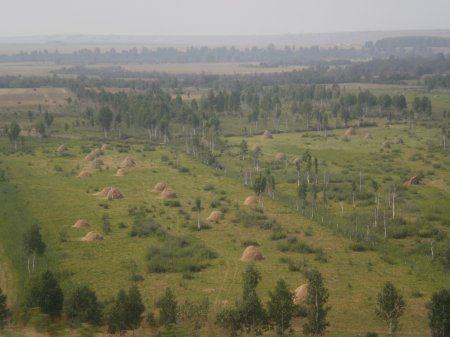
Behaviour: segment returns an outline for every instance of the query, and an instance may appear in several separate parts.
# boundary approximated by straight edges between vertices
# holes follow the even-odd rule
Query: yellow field
[[[66,99],[72,95],[67,89],[61,88],[38,88],[34,89],[30,88],[8,88],[6,89],[0,89],[0,106],[3,108],[12,108],[35,107],[39,105],[43,107],[61,107],[68,104]]]

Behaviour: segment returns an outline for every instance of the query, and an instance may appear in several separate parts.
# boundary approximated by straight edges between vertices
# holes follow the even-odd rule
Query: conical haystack
[[[117,189],[112,187],[105,187],[102,191],[95,193],[95,195],[110,200],[123,198],[123,194]]]
[[[212,211],[208,218],[206,219],[209,221],[218,221],[224,219],[224,214],[220,211]]]
[[[79,173],[78,177],[90,177],[91,175],[91,173],[89,171],[83,170]]]
[[[95,231],[92,231],[88,233],[82,238],[81,237],[81,241],[91,242],[92,241],[99,241],[103,240],[103,236],[99,233]]]
[[[167,187],[165,183],[163,182],[158,182],[154,187],[153,191],[158,192],[162,192]]]
[[[84,228],[89,227],[89,223],[85,220],[84,219],[80,219],[75,222],[75,224],[71,227],[76,228]]]
[[[367,139],[373,139],[373,137],[371,133],[367,133],[364,138]]]
[[[168,188],[165,188],[162,192],[160,196],[164,199],[172,199],[177,198],[177,197],[176,193],[172,190]]]
[[[94,154],[90,153],[89,154],[85,156],[84,160],[88,161],[92,161],[96,158]]]
[[[397,137],[394,139],[394,143],[397,144],[404,144],[404,142],[402,138],[401,137]]]
[[[257,198],[253,196],[251,196],[247,197],[244,201],[244,205],[256,205],[258,202]]]
[[[100,151],[105,151],[110,150],[110,145],[108,144],[103,144],[100,149],[102,150]]]
[[[278,153],[275,155],[275,159],[279,161],[285,160],[286,159],[286,155],[283,153]]]
[[[265,130],[262,135],[263,138],[266,139],[272,139],[273,137],[270,131],[266,130]]]
[[[64,153],[62,152],[68,151],[67,145],[66,147],[63,143],[62,145],[61,145],[57,148],[57,152],[60,153]]]
[[[293,301],[295,305],[300,305],[304,304],[307,298],[308,294],[308,285],[306,284],[301,284],[294,292],[294,297]]]
[[[252,146],[251,149],[252,152],[257,152],[262,150],[262,146],[258,144],[256,144]]]
[[[346,136],[351,136],[356,134],[355,129],[353,127],[349,127],[351,128],[348,128],[344,134]]]
[[[118,169],[115,175],[115,176],[122,177],[127,175],[128,174],[127,171],[126,172],[123,168],[119,168],[121,169]]]
[[[383,149],[387,149],[391,148],[390,142],[386,141],[384,142],[383,142],[381,146]]]
[[[251,245],[246,248],[242,254],[240,260],[246,262],[255,261],[259,261],[264,259],[263,255],[261,253],[258,249],[257,247]]]
[[[99,168],[104,165],[104,163],[101,159],[97,158],[92,161],[92,166],[95,168]]]
[[[121,167],[134,167],[136,165],[135,160],[129,157],[128,157],[124,159],[121,164]]]
[[[92,154],[97,158],[101,156],[102,154],[103,156],[103,153],[101,149],[97,148],[97,149],[92,150],[91,154]]]

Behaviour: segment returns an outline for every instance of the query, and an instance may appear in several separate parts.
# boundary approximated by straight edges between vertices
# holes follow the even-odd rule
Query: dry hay
[[[293,301],[295,305],[300,305],[304,304],[307,298],[308,294],[308,285],[306,284],[301,284],[294,292],[294,297]]]
[[[154,187],[153,191],[158,192],[162,192],[166,188],[166,184],[163,182],[158,182]]]
[[[394,143],[397,144],[404,144],[404,142],[402,138],[401,137],[397,137],[394,139]]]
[[[94,149],[91,153],[92,154],[97,158],[101,156],[102,154],[103,156],[103,153],[101,149],[97,148],[98,149]]]
[[[91,175],[92,174],[88,171],[84,170],[80,172],[78,176],[79,177],[90,177]]]
[[[266,130],[262,133],[262,137],[265,139],[272,139],[273,137],[270,131]]]
[[[88,233],[82,238],[81,237],[81,241],[89,242],[94,241],[99,241],[103,240],[103,236],[99,233],[95,231],[92,231]]]
[[[373,139],[373,137],[371,133],[367,133],[364,138],[367,139]]]
[[[264,259],[263,255],[261,253],[258,249],[257,247],[251,245],[247,247],[242,254],[240,260],[246,262],[255,261],[259,261]]]
[[[121,167],[134,167],[136,165],[135,160],[129,157],[128,157],[124,159],[121,164]]]
[[[391,148],[391,145],[389,141],[384,141],[386,142],[383,142],[381,146],[383,149],[387,149]]]
[[[352,127],[351,127],[347,129],[344,134],[346,136],[351,136],[356,134],[355,129]]]
[[[405,186],[416,185],[420,184],[421,178],[419,175],[415,175],[405,182],[404,183]]]
[[[115,175],[115,176],[122,177],[127,175],[128,174],[127,171],[126,172],[123,168],[119,168],[121,169],[118,169]]]
[[[286,155],[283,153],[278,153],[275,155],[275,159],[279,161],[285,160],[286,159]]]
[[[60,153],[62,153],[68,151],[68,149],[66,145],[63,144],[61,145],[57,148],[57,152]]]
[[[168,188],[165,188],[162,192],[160,196],[164,199],[172,199],[177,198],[177,197],[176,193],[172,190]]]
[[[111,148],[109,144],[103,144],[100,149],[102,151],[106,151],[111,149]]]
[[[75,224],[71,227],[76,228],[85,228],[90,226],[88,222],[87,221],[83,219],[80,219],[75,222]]]
[[[212,211],[208,218],[206,219],[209,221],[218,221],[224,219],[224,214],[220,211]]]
[[[94,161],[92,160],[96,159],[95,155],[91,153],[89,153],[84,159],[84,160],[89,161]]]
[[[94,194],[97,196],[102,197],[108,199],[108,200],[119,199],[123,198],[123,195],[119,190],[112,187],[106,187],[101,191]]]
[[[253,196],[248,196],[244,201],[244,205],[256,205],[258,202],[257,198]]]
[[[101,159],[97,158],[92,161],[92,166],[95,168],[99,168],[104,165],[104,163]]]
[[[261,151],[262,149],[261,145],[257,144],[256,144],[251,147],[251,151],[254,152]]]

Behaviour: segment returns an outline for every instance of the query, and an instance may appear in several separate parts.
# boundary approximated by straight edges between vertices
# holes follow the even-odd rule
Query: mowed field
[[[408,261],[388,261],[377,251],[355,252],[349,248],[352,242],[309,220],[290,205],[264,197],[264,214],[268,221],[276,221],[287,238],[294,238],[323,253],[306,253],[282,252],[279,247],[287,240],[274,238],[272,230],[263,229],[241,220],[242,212],[258,213],[251,207],[243,205],[243,200],[254,192],[232,173],[239,166],[236,154],[228,153],[229,170],[218,172],[164,146],[156,147],[154,151],[149,151],[141,144],[131,144],[127,153],[117,152],[116,142],[100,158],[104,163],[103,169],[96,169],[85,158],[87,150],[97,148],[101,143],[78,140],[63,140],[69,151],[63,155],[56,151],[63,139],[36,139],[32,142],[33,153],[2,156],[1,167],[6,170],[8,181],[0,183],[0,200],[4,214],[13,214],[19,206],[22,217],[2,216],[0,238],[5,245],[6,253],[15,263],[14,267],[26,280],[26,265],[20,245],[8,245],[4,242],[15,242],[27,225],[26,221],[39,223],[48,248],[44,258],[38,258],[38,272],[48,268],[56,271],[63,288],[68,292],[74,285],[87,284],[95,289],[100,299],[104,300],[116,294],[118,289],[130,287],[130,265],[136,263],[138,273],[144,275],[144,280],[138,283],[148,310],[154,310],[154,303],[168,285],[172,288],[179,301],[208,296],[211,304],[209,324],[203,332],[204,336],[223,334],[213,324],[215,315],[220,309],[233,304],[241,295],[241,273],[248,264],[238,260],[248,241],[257,241],[265,259],[256,263],[263,276],[258,291],[264,302],[268,299],[268,291],[272,289],[279,278],[284,278],[293,290],[305,281],[304,273],[291,271],[285,261],[289,259],[299,265],[301,272],[314,267],[320,270],[330,291],[330,328],[326,336],[363,335],[368,331],[385,332],[384,324],[375,318],[374,311],[376,296],[385,281],[392,281],[400,290],[408,303],[399,336],[420,336],[429,335],[425,304],[433,291],[448,285],[448,275],[422,258],[415,263]],[[208,268],[187,278],[180,273],[148,273],[146,255],[149,247],[159,241],[158,237],[150,236],[143,238],[129,236],[134,220],[129,210],[141,208],[170,234],[179,237],[184,236],[201,242],[218,254],[218,259],[208,260]],[[381,140],[397,133],[381,129],[373,130],[374,140],[372,146],[361,141],[364,129],[344,147],[337,139],[328,141],[305,137],[298,134],[275,135],[274,139],[264,141],[257,137],[247,139],[250,145],[261,143],[267,162],[278,152],[287,153],[290,159],[308,147],[321,159],[327,157],[336,166],[352,157],[356,165],[367,148],[378,151]],[[193,208],[197,197],[201,198],[203,207],[201,217],[204,224],[211,210],[220,209],[225,212],[225,220],[209,223],[209,229],[195,230],[197,216]],[[162,180],[176,192],[180,206],[173,207],[152,190],[154,185]],[[117,188],[123,193],[124,199],[107,201],[95,195],[97,191],[110,186]],[[136,162],[136,167],[126,168],[128,176],[116,177],[115,172],[125,157],[132,157]],[[82,242],[80,237],[95,229],[104,235],[104,241]],[[79,219],[85,219],[92,225],[84,230],[70,227]],[[280,179],[277,191],[293,191],[294,185]],[[105,213],[110,218],[111,232],[107,234],[103,232],[102,218]],[[294,329],[300,332],[304,319],[295,319]],[[82,178],[77,177],[81,170],[88,170],[93,176]],[[232,138],[231,143],[238,144],[242,138]],[[342,154],[339,150],[349,153],[347,159]],[[442,176],[446,185],[448,176]]]
[[[62,107],[67,105],[68,103],[66,99],[72,95],[67,89],[63,88],[4,88],[0,90],[0,97],[1,107],[7,109],[15,108],[17,109],[32,108],[33,110],[40,105],[44,108],[57,107]]]

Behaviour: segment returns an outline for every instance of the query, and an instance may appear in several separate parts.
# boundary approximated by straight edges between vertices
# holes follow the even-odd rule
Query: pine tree
[[[10,314],[10,310],[7,307],[7,299],[6,295],[3,294],[3,291],[0,287],[0,330],[2,330],[4,328],[6,321],[9,317],[11,313]]]
[[[64,296],[61,287],[51,271],[46,271],[39,277],[32,280],[26,299],[26,305],[29,309],[39,307],[42,313],[55,317],[56,316],[60,316],[63,306]]]
[[[432,295],[431,302],[427,304],[428,311],[429,325],[432,332],[432,337],[446,337],[450,336],[450,290],[444,289]]]
[[[293,316],[295,308],[293,301],[294,294],[289,289],[286,283],[282,278],[277,283],[274,292],[269,292],[268,313],[269,319],[276,327],[278,335],[282,337],[286,329],[290,327],[290,322]]]
[[[176,312],[177,314],[177,302],[175,296],[170,288],[166,288],[164,295],[156,302],[156,307],[159,308],[159,315],[160,313],[159,321],[161,325],[167,326],[171,324],[175,324],[177,321]]]
[[[73,322],[80,323],[90,323],[96,325],[100,324],[101,316],[101,309],[97,299],[96,293],[87,286],[81,286],[76,288],[67,300],[65,306],[65,312],[68,319]]]

